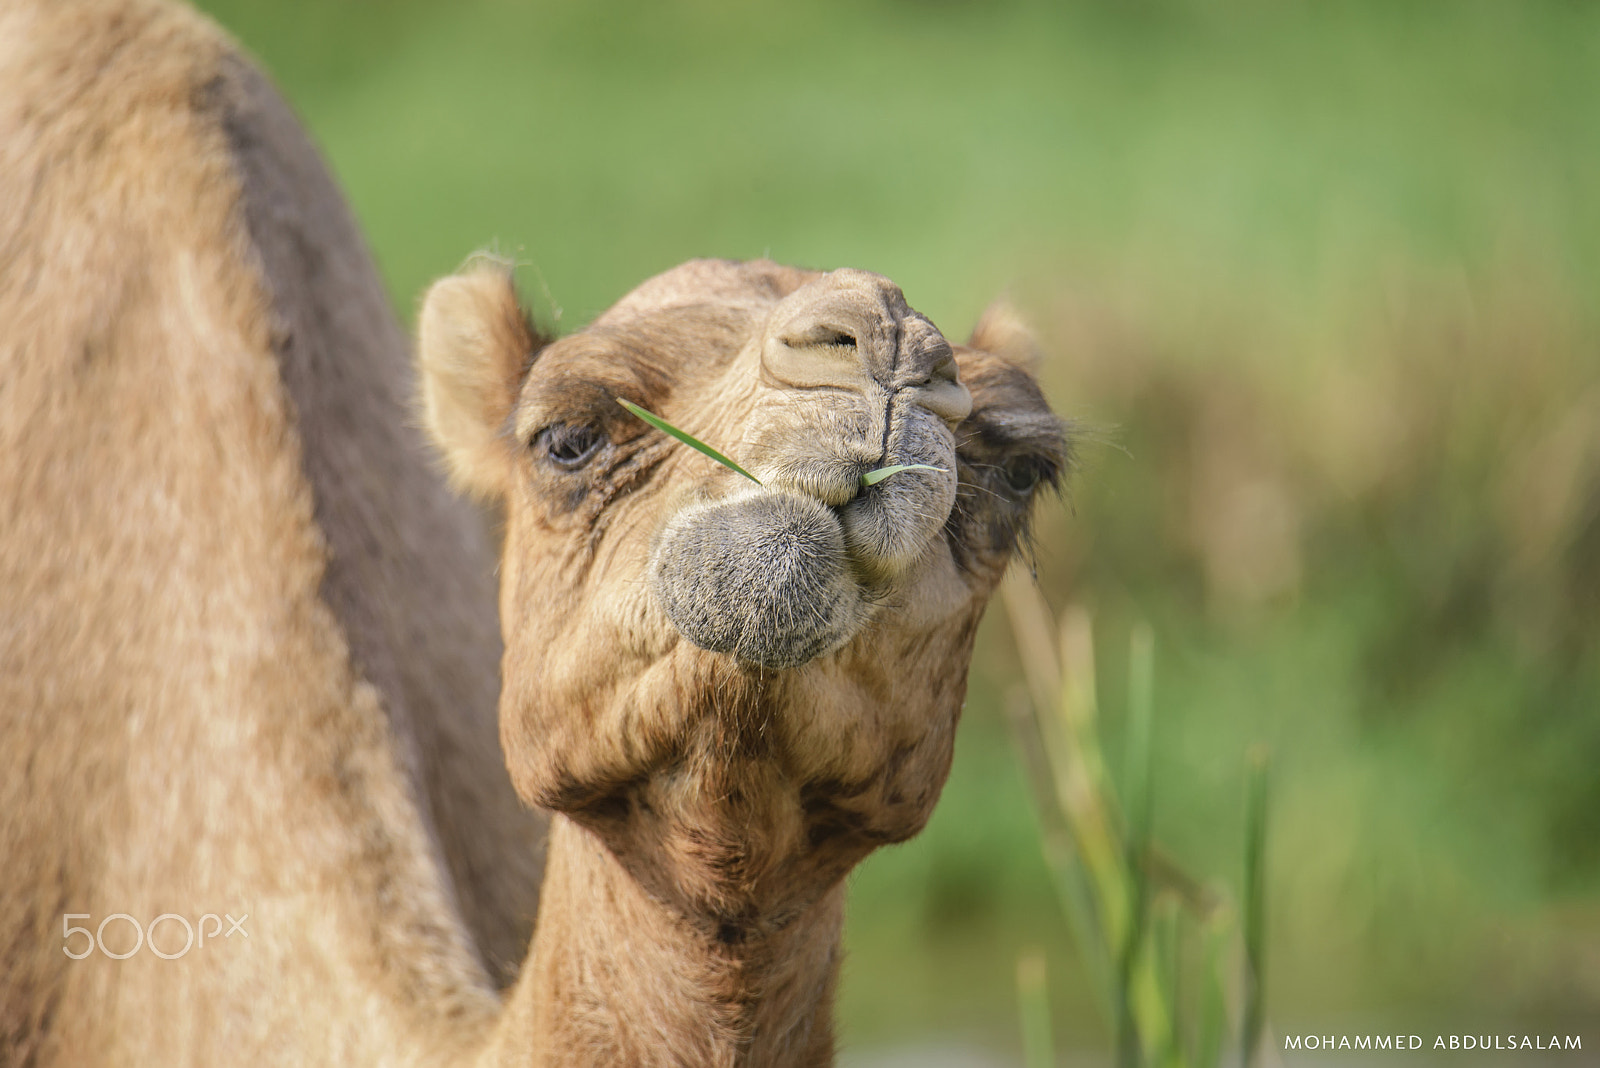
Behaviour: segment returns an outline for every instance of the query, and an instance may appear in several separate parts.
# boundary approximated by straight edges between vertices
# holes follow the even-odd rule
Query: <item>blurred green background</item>
[[[1006,291],[1039,331],[1052,403],[1083,422],[1081,465],[1063,504],[1045,504],[1034,559],[1049,601],[1087,603],[1096,620],[1108,746],[1117,752],[1128,628],[1145,618],[1157,632],[1156,835],[1194,872],[1237,887],[1245,747],[1260,738],[1274,750],[1276,795],[1270,850],[1268,1015],[1276,1032],[1583,1030],[1600,1047],[1600,196],[1600,6],[1571,1],[1086,0],[1065,4],[894,0],[792,4],[696,0],[558,5],[486,0],[210,0],[205,4],[272,72],[326,151],[368,235],[403,318],[426,282],[485,245],[512,256],[541,315],[575,329],[644,278],[692,256],[758,257],[887,273],[949,334],[963,336],[991,297]],[[952,778],[927,833],[868,861],[854,877],[840,1031],[845,1050],[950,1043],[1016,1056],[1013,962],[1023,945],[1046,946],[1060,1035],[1079,1051],[1107,1047],[1038,854],[1034,818],[999,708],[1018,671],[1002,612],[986,621]]]

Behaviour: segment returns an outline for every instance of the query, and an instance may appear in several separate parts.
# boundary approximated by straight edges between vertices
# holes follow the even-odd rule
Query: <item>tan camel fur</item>
[[[846,871],[876,847],[921,829],[946,779],[977,619],[1025,529],[1031,496],[1063,467],[1062,433],[1028,373],[1031,346],[1003,310],[954,348],[881,276],[698,260],[646,282],[582,332],[552,342],[529,327],[504,267],[486,259],[429,290],[419,323],[420,411],[456,483],[504,517],[495,634],[492,563],[475,512],[451,500],[408,431],[406,354],[359,236],[325,170],[273,89],[200,17],[153,0],[0,1],[0,762],[0,1065],[442,1064],[787,1066],[828,1064]],[[640,403],[738,457],[763,483],[745,481],[624,412],[617,397]],[[189,949],[170,915],[248,914],[244,932]],[[897,462],[937,467],[862,486],[865,471]]]

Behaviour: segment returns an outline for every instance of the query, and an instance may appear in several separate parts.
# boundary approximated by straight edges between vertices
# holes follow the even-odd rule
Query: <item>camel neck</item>
[[[796,1068],[833,1063],[831,1005],[840,956],[844,887],[837,883],[800,914],[770,933],[727,941],[715,924],[683,915],[648,895],[599,837],[559,814],[553,821],[534,951],[506,1009],[491,1062],[567,1068],[604,1065]]]

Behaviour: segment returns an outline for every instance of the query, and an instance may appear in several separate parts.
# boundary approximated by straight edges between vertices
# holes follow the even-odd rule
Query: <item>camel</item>
[[[1066,465],[1063,427],[1034,384],[1028,335],[1002,306],[985,315],[966,345],[952,344],[881,275],[696,260],[644,282],[586,328],[558,340],[532,327],[505,264],[482,258],[430,288],[420,309],[415,375],[364,244],[333,182],[285,103],[226,37],[192,11],[157,0],[0,0],[0,760],[0,1064],[829,1065],[846,873],[874,849],[920,831],[947,776],[976,625],[1027,527],[1032,500]],[[618,398],[641,405],[735,455],[755,479],[730,472],[624,411]],[[924,465],[866,485],[866,472],[899,463]]]

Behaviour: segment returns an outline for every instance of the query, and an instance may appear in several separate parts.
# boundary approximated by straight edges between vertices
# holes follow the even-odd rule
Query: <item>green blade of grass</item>
[[[1056,800],[1053,775],[1039,718],[1030,699],[1018,688],[1009,694],[1006,707],[1013,738],[1032,787],[1039,820],[1042,851],[1081,960],[1090,974],[1091,988],[1108,1020],[1112,1016],[1112,969],[1093,900],[1090,880],[1073,842],[1070,827]],[[1008,607],[1016,610],[1015,598],[1007,598]]]
[[[618,397],[617,402],[627,410],[653,427],[669,435],[729,469],[760,485],[761,481],[723,454],[643,408],[625,399]]]
[[[1179,902],[1174,897],[1163,895],[1154,904],[1152,926],[1153,954],[1159,979],[1163,981],[1168,1029],[1159,1064],[1185,1064],[1183,1040],[1187,1020],[1185,1012],[1185,996],[1187,992],[1183,984],[1182,919]]]
[[[1130,634],[1128,732],[1126,748],[1126,811],[1131,850],[1130,865],[1143,866],[1150,847],[1152,815],[1152,778],[1153,668],[1154,646],[1153,632],[1147,623],[1139,622],[1134,625]]]
[[[1051,1068],[1055,1063],[1055,1054],[1046,981],[1046,965],[1043,953],[1036,948],[1019,956],[1017,963],[1017,982],[1024,1050],[1024,1061],[1027,1068]]]
[[[1230,950],[1233,935],[1231,913],[1220,909],[1204,920],[1201,932],[1203,956],[1202,990],[1199,1011],[1198,1030],[1195,1043],[1195,1063],[1198,1068],[1218,1068],[1222,1061],[1222,1051],[1229,1034],[1227,983]]]
[[[890,465],[864,473],[861,480],[864,486],[871,486],[901,472],[911,470],[926,470],[944,473],[945,469],[926,464],[917,463],[913,464]]]
[[[760,485],[761,481],[724,454],[644,408],[618,396],[617,402],[627,410],[653,427],[685,444],[727,468]],[[915,463],[887,466],[865,473],[861,479],[863,486],[872,486],[896,474],[910,470],[928,470],[942,473],[945,469],[926,464]]]
[[[1177,1006],[1170,1001],[1172,990],[1164,974],[1163,948],[1159,942],[1158,932],[1153,925],[1136,948],[1137,955],[1125,978],[1126,1034],[1118,1046],[1118,1056],[1136,1068],[1164,1068],[1176,1060],[1174,1031]]]
[[[1246,811],[1245,876],[1243,891],[1243,929],[1245,956],[1244,1005],[1240,1033],[1240,1068],[1252,1068],[1258,1061],[1264,1024],[1264,992],[1266,905],[1266,844],[1269,803],[1269,757],[1265,747],[1257,744],[1250,753]]]
[[[1159,964],[1159,960],[1145,959],[1157,948],[1147,944],[1151,936],[1148,855],[1150,850],[1151,794],[1150,785],[1153,641],[1148,626],[1135,625],[1130,640],[1129,716],[1125,786],[1126,839],[1124,843],[1128,880],[1130,929],[1119,962],[1120,982],[1127,995],[1127,1010],[1119,1018],[1118,1063],[1125,1066],[1156,1063],[1167,1040],[1153,1033],[1161,1029],[1156,1021],[1168,1015],[1161,1011],[1159,985],[1154,976],[1141,1004],[1132,1004],[1139,987],[1136,972]]]

